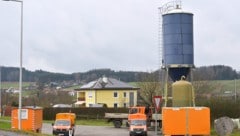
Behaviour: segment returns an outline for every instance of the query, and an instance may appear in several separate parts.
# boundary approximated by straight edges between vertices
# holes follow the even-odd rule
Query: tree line
[[[158,81],[161,76],[161,74],[163,70],[158,70],[149,72],[145,72],[123,71],[116,71],[109,69],[95,69],[85,72],[81,72],[69,74],[59,73],[55,73],[42,70],[30,71],[24,68],[22,69],[23,75],[22,77],[24,82],[38,82],[43,83],[52,82],[73,81],[79,81],[84,82],[86,83],[99,78],[103,76],[115,78],[125,82],[137,82],[142,81],[143,78],[147,76],[152,75],[155,79],[153,80]],[[194,80],[230,80],[237,79],[240,77],[240,73],[228,66],[220,65],[216,65],[212,66],[208,66],[198,67],[193,70],[193,74]],[[7,82],[15,82],[19,81],[19,68],[13,67],[1,67],[1,80]]]

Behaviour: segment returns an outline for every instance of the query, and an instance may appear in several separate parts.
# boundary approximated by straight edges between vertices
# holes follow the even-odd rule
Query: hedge
[[[240,102],[239,98],[236,102],[234,99],[229,99],[215,98],[211,98],[213,99],[197,101],[196,104],[198,106],[205,106],[210,108],[210,112],[211,122],[212,122],[216,119],[225,116],[232,118],[239,118],[240,116]]]
[[[81,118],[88,119],[103,119],[105,115],[105,113],[128,113],[128,108],[44,108],[43,111],[43,119],[46,120],[53,120],[55,119],[55,115],[58,113],[68,112],[75,113],[77,117],[77,119],[83,119]]]

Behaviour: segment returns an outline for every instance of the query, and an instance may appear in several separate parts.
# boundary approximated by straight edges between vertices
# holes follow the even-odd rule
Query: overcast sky
[[[41,69],[52,72],[72,73],[75,72],[85,72],[94,69],[105,68],[109,68],[117,71],[121,70],[126,71],[153,71],[159,69],[158,36],[158,7],[170,1],[166,0],[24,0],[24,5],[23,60],[23,67],[32,71]],[[197,67],[201,66],[216,65],[220,64],[230,66],[234,69],[240,70],[239,60],[240,52],[240,18],[238,17],[240,1],[232,0],[182,0],[182,4],[183,10],[194,13],[194,60]],[[0,2],[0,65],[19,67],[20,29],[20,3],[3,1]]]

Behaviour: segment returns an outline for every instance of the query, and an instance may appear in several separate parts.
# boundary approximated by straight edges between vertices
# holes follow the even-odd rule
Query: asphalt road
[[[75,129],[75,136],[129,136],[129,132],[127,127],[117,128],[112,127],[114,126],[87,126],[77,125]],[[52,134],[52,128],[51,124],[43,124],[42,133],[47,134]],[[155,132],[153,131],[148,131],[148,136],[155,136]]]

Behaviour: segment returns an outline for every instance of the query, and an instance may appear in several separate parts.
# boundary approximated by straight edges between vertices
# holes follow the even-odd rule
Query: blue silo
[[[168,72],[173,81],[180,80],[183,75],[187,77],[190,71],[190,70],[194,65],[194,59],[193,38],[193,14],[188,12],[185,12],[180,9],[174,9],[169,12],[162,15],[162,25],[163,47],[163,63],[164,67],[168,68]]]

